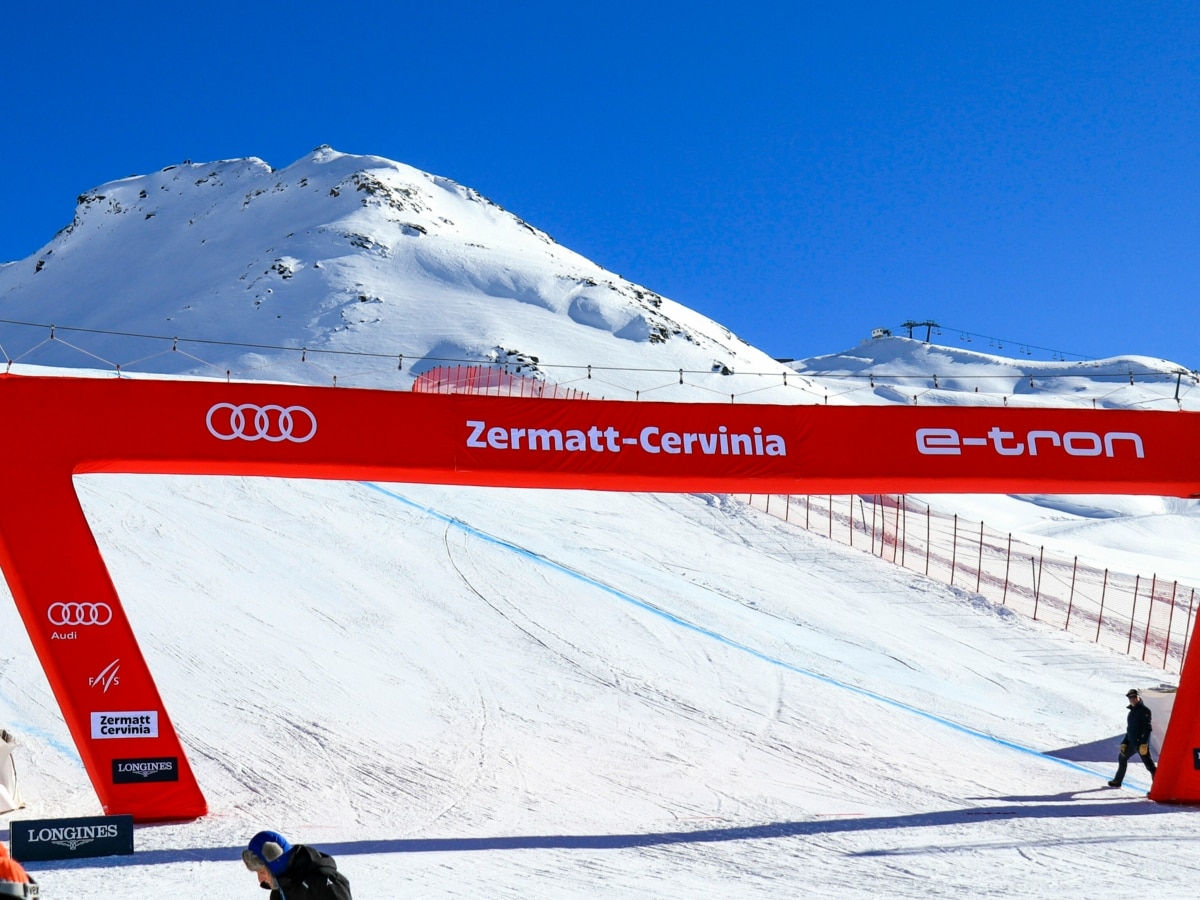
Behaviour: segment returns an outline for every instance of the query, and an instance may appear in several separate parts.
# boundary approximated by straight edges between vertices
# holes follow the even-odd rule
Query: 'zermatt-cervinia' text
[[[472,448],[500,450],[524,450],[562,452],[619,452],[625,447],[633,447],[647,453],[767,456],[787,456],[785,438],[776,434],[764,434],[761,427],[755,426],[750,433],[731,432],[723,425],[712,432],[687,432],[665,431],[656,426],[644,426],[636,437],[623,435],[617,428],[594,425],[584,429],[529,428],[492,426],[483,421],[469,420],[465,423],[470,430],[465,446]]]

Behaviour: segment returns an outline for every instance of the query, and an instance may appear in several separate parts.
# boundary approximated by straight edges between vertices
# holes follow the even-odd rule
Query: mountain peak
[[[382,157],[345,154],[325,144],[280,170],[257,157],[171,165],[153,173],[111,181],[79,195],[74,220],[33,256],[0,269],[0,318],[112,332],[179,336],[195,340],[261,345],[214,354],[199,368],[171,356],[159,357],[142,370],[176,372],[280,366],[262,377],[324,381],[327,373],[293,365],[295,354],[269,348],[288,347],[401,356],[412,363],[400,377],[395,366],[356,383],[405,387],[404,379],[445,361],[487,362],[498,347],[549,365],[607,368],[782,371],[781,365],[733,336],[728,329],[557,244],[550,236],[467,186]],[[117,362],[141,356],[112,335],[91,335],[87,352]],[[89,365],[38,358],[44,364]]]

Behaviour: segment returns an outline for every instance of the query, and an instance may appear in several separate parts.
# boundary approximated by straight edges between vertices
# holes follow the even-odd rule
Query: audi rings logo
[[[269,442],[289,441],[299,443],[307,442],[315,435],[317,428],[316,416],[304,406],[291,406],[242,404],[218,403],[209,410],[206,419],[207,428],[213,436],[226,441],[240,438],[247,441],[265,440]]]
[[[51,623],[56,626],[101,626],[106,625],[112,620],[112,610],[106,603],[70,603],[56,602],[49,607],[48,618]]]

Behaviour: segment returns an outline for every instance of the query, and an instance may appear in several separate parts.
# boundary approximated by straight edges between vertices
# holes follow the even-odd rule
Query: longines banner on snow
[[[134,828],[131,814],[96,817],[14,821],[10,822],[11,842],[10,853],[19,862],[30,862],[132,854],[134,850]]]
[[[1191,497],[1200,495],[1200,417],[1198,413],[1004,407],[854,407],[663,403],[446,395],[251,383],[2,375],[0,397],[6,431],[0,450],[4,503],[0,505],[0,564],[103,809],[150,821],[203,816],[208,808],[77,500],[71,477],[85,473],[211,474],[625,491],[785,493],[1121,493]],[[1154,800],[1200,803],[1200,770],[1193,765],[1193,750],[1200,745],[1200,654],[1188,654],[1152,793]]]

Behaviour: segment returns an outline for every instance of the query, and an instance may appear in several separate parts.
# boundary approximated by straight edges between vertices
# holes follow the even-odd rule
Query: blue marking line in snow
[[[993,743],[1014,751],[1046,760],[1091,776],[1102,774],[1089,768],[983,732],[863,688],[848,684],[779,659],[688,621],[555,561],[480,530],[460,520],[423,505],[374,483],[362,482],[365,486],[488,543],[498,546],[601,590],[627,603],[676,625],[783,669],[830,686],[835,687],[922,718],[963,734]]]
[[[13,722],[12,731],[20,737],[30,736],[38,739],[65,757],[74,761],[79,769],[84,768],[81,758],[76,748],[57,739],[49,732],[44,729],[35,727],[24,722]]]

